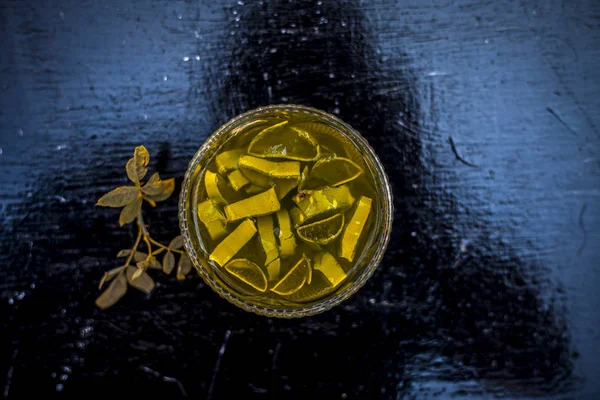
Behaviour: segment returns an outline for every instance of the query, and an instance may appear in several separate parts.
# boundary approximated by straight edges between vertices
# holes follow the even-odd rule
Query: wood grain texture
[[[0,4],[0,324],[2,332],[0,388],[6,398],[23,398],[39,391],[47,397],[81,398],[88,395],[263,399],[347,398],[351,399],[535,397],[591,397],[598,392],[600,304],[598,268],[600,229],[600,97],[600,3],[591,0],[505,1],[460,0],[292,1],[31,1],[6,0]],[[377,273],[350,301],[320,316],[284,322],[248,314],[220,299],[196,276],[182,281],[155,274],[158,286],[150,296],[130,290],[118,305],[107,311],[95,309],[96,285],[103,272],[115,266],[114,255],[134,240],[135,231],[118,227],[118,212],[93,207],[103,193],[127,182],[124,167],[135,145],[144,144],[153,156],[150,167],[165,177],[176,176],[178,190],[189,159],[217,127],[242,111],[273,103],[303,103],[338,115],[365,135],[384,163],[394,189],[396,212],[391,244]],[[167,241],[179,232],[175,197],[148,213],[147,220],[159,239]]]

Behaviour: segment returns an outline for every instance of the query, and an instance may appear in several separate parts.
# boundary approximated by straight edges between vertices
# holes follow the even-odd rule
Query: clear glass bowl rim
[[[183,181],[179,202],[179,221],[181,233],[184,239],[184,247],[195,268],[206,283],[221,297],[246,311],[269,317],[288,318],[296,318],[314,315],[330,309],[349,298],[361,288],[376,270],[382,259],[390,238],[393,219],[393,197],[390,183],[378,156],[362,135],[349,125],[333,115],[317,109],[301,105],[289,104],[279,104],[260,107],[236,116],[224,124],[213,133],[198,150],[190,162]],[[375,249],[372,259],[356,279],[346,288],[334,296],[316,304],[296,309],[281,309],[257,305],[238,297],[227,291],[213,279],[200,263],[198,255],[192,244],[190,236],[189,217],[186,205],[191,199],[192,188],[193,182],[191,178],[205,155],[214,143],[240,123],[255,116],[275,111],[301,112],[309,115],[313,115],[343,128],[343,132],[351,136],[353,140],[359,143],[361,152],[369,158],[373,165],[375,178],[381,184],[378,188],[383,199],[384,206],[381,210],[381,227],[378,228],[382,235],[378,241],[374,241],[372,245]]]

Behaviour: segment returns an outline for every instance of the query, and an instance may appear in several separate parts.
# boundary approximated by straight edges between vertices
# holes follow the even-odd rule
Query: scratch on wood
[[[227,330],[224,337],[223,342],[220,349],[218,353],[212,377],[207,396],[207,400],[211,400],[214,388],[214,384],[220,368],[222,358],[225,352],[228,341],[231,335],[231,331]]]
[[[553,116],[568,130],[573,134],[577,137],[577,133],[564,122],[552,108],[546,107],[547,111]]]
[[[176,383],[181,393],[184,397],[187,397],[187,393],[184,388],[182,384],[178,379],[171,377],[163,375],[157,371],[145,366],[141,366],[140,369],[149,374],[157,378],[159,378],[168,383]]]
[[[3,393],[4,397],[4,398],[8,398],[10,391],[10,387],[13,374],[14,370],[14,364],[16,360],[18,353],[18,349],[15,349],[12,356],[11,365],[8,370],[7,372],[5,388]]]
[[[581,244],[577,252],[577,256],[581,255],[586,245],[587,241],[587,231],[584,224],[584,214],[586,210],[587,206],[587,203],[584,203],[581,209],[579,216],[579,225],[581,230],[583,234],[583,239]]]
[[[455,156],[459,161],[466,165],[474,168],[478,168],[479,166],[464,159],[458,152],[455,144],[452,137],[451,136],[447,139]]]
[[[273,354],[272,363],[272,370],[275,371],[277,370],[277,363],[279,354],[281,347],[281,342],[277,342],[277,344]]]

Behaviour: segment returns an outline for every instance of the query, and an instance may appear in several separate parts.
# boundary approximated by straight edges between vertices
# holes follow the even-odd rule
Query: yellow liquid
[[[277,192],[285,193],[288,189],[276,185],[294,186],[279,201],[279,208],[291,216],[290,222],[293,247],[283,241],[290,238],[279,237],[282,230],[278,213],[265,206],[266,217],[272,218],[273,231],[269,243],[274,239],[275,249],[267,249],[262,241],[257,220],[265,216],[252,216],[231,221],[220,221],[225,232],[219,227],[217,238],[213,230],[211,236],[205,224],[198,222],[200,250],[224,288],[253,303],[264,306],[291,309],[322,301],[343,290],[361,273],[361,268],[369,263],[361,262],[363,250],[376,240],[375,223],[378,219],[376,184],[359,148],[345,135],[315,116],[291,112],[274,111],[235,128],[225,136],[230,138],[218,148],[213,158],[204,167],[200,174],[196,189],[198,204],[210,200],[223,217],[230,216],[225,207],[266,191],[269,185],[274,185]],[[267,157],[257,156],[255,150],[250,156],[275,163],[278,167],[288,162],[299,163],[299,170],[309,175],[303,175],[297,187],[290,180],[267,178],[262,187],[254,185],[257,178],[256,174],[233,164],[225,165],[218,155],[234,151],[236,161],[247,155],[254,139],[267,129],[287,121],[286,128],[277,130],[275,138],[289,144],[291,136],[298,135],[290,127],[307,134],[318,147],[318,155],[308,154],[306,158],[314,157],[311,161],[277,158],[281,148],[276,145],[266,149]],[[214,261],[210,257],[221,242],[247,220],[252,221],[257,230],[256,234],[239,249],[234,249],[235,254],[227,254],[226,258],[216,258],[227,264],[227,259],[235,260],[246,259],[261,269],[248,275],[252,280],[263,274],[267,282],[263,292],[263,281],[249,285],[245,276],[236,276],[240,268],[229,268]],[[294,199],[299,200],[313,191],[325,191],[331,189],[342,194],[341,200],[352,199],[351,204],[336,209],[339,199],[334,199],[332,209],[321,210],[316,215],[307,217],[298,211],[298,204]],[[336,158],[348,159],[363,173],[349,181],[335,186],[325,181],[338,179],[336,175],[330,176],[327,161],[323,165],[318,179],[307,179],[318,160],[330,160]],[[342,240],[362,197],[373,202],[366,219],[359,224],[361,229],[357,239],[353,257],[349,259],[342,257]],[[343,224],[334,239],[330,240],[336,229],[330,229],[329,239],[312,238],[323,243],[306,240],[298,233],[298,228],[327,219],[338,225],[343,218]],[[342,269],[327,273],[315,268],[326,261],[329,265],[336,264]],[[214,180],[214,174],[218,175],[216,180],[219,196],[215,197],[213,185],[207,192],[205,179]],[[307,259],[308,270],[302,264],[302,273],[289,273],[303,258]],[[319,234],[319,224],[316,229],[304,229],[310,235]],[[276,256],[278,264],[276,269],[272,264],[265,265]],[[277,285],[289,274],[286,284]],[[303,221],[297,226],[298,213]],[[230,181],[227,175],[235,172]],[[245,176],[253,183],[246,183]],[[307,150],[300,145],[300,151]]]

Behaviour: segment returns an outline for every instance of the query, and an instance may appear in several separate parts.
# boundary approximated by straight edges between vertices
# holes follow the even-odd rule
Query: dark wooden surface
[[[0,4],[0,391],[7,398],[23,398],[37,392],[47,397],[84,398],[92,395],[214,399],[362,399],[510,397],[589,398],[599,397],[600,317],[599,311],[600,161],[600,2],[592,0],[506,1],[459,0],[347,1],[180,1],[4,0]],[[93,207],[100,194],[127,182],[123,167],[135,145],[145,144],[154,157],[151,166],[166,176],[176,176],[179,188],[188,161],[211,132],[237,113],[270,103],[301,103],[336,113],[363,133],[383,160],[394,188],[396,212],[391,244],[377,273],[354,298],[324,315],[293,321],[267,319],[240,311],[219,298],[196,276],[181,282],[159,275],[156,291],[148,296],[133,290],[112,310],[95,309],[96,285],[103,271],[115,266],[114,253],[130,245],[135,231],[117,226],[118,212]],[[176,197],[147,214],[150,227],[164,241],[177,234]]]

